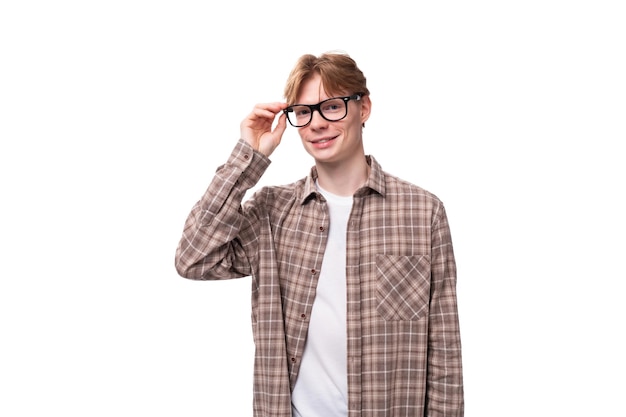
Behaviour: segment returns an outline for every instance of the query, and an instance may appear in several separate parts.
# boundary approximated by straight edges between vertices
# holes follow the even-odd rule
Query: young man
[[[373,157],[365,155],[362,134],[372,108],[365,76],[348,55],[330,53],[319,56],[303,55],[289,76],[285,90],[286,103],[258,104],[240,125],[241,137],[225,164],[219,167],[207,190],[189,214],[176,254],[176,269],[182,277],[203,280],[251,276],[253,336],[255,344],[254,411],[255,417],[326,417],[463,416],[464,408],[460,338],[456,297],[456,266],[444,204],[430,192],[386,173]],[[316,162],[309,175],[293,184],[262,188],[242,205],[245,192],[255,186],[270,163],[268,158],[279,144],[288,122],[298,129],[304,148]]]

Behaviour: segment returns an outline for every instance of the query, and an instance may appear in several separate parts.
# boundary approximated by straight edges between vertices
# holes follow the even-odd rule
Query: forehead
[[[319,74],[315,74],[303,82],[300,88],[297,98],[297,103],[306,104],[314,104],[329,98],[341,95],[340,92],[332,92],[326,91],[320,75]]]

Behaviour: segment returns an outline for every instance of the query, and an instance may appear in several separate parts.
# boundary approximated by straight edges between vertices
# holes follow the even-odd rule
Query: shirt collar
[[[367,162],[370,167],[370,173],[368,178],[364,185],[354,194],[359,196],[374,192],[379,194],[384,197],[385,193],[385,174],[381,167],[372,155],[365,155]],[[311,199],[316,197],[318,194],[315,184],[318,177],[317,169],[314,165],[305,180],[300,203],[304,204]]]

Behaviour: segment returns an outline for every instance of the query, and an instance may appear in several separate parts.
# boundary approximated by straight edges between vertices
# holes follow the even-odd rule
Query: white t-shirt
[[[330,215],[330,226],[327,246],[325,251],[310,319],[307,339],[297,380],[292,395],[292,417],[347,417],[347,362],[346,297],[346,240],[347,224],[352,206],[353,198],[333,195],[317,186],[327,201]]]

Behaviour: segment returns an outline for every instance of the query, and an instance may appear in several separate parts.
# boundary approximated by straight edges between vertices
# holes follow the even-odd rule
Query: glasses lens
[[[302,106],[296,105],[291,107],[291,111],[287,111],[287,115],[291,124],[296,127],[300,127],[308,124],[311,118],[311,109],[306,106]]]
[[[320,104],[320,110],[324,117],[328,120],[333,121],[337,121],[342,119],[346,116],[347,112],[347,107],[346,103],[343,99],[339,98],[334,98],[329,100],[325,101]]]

